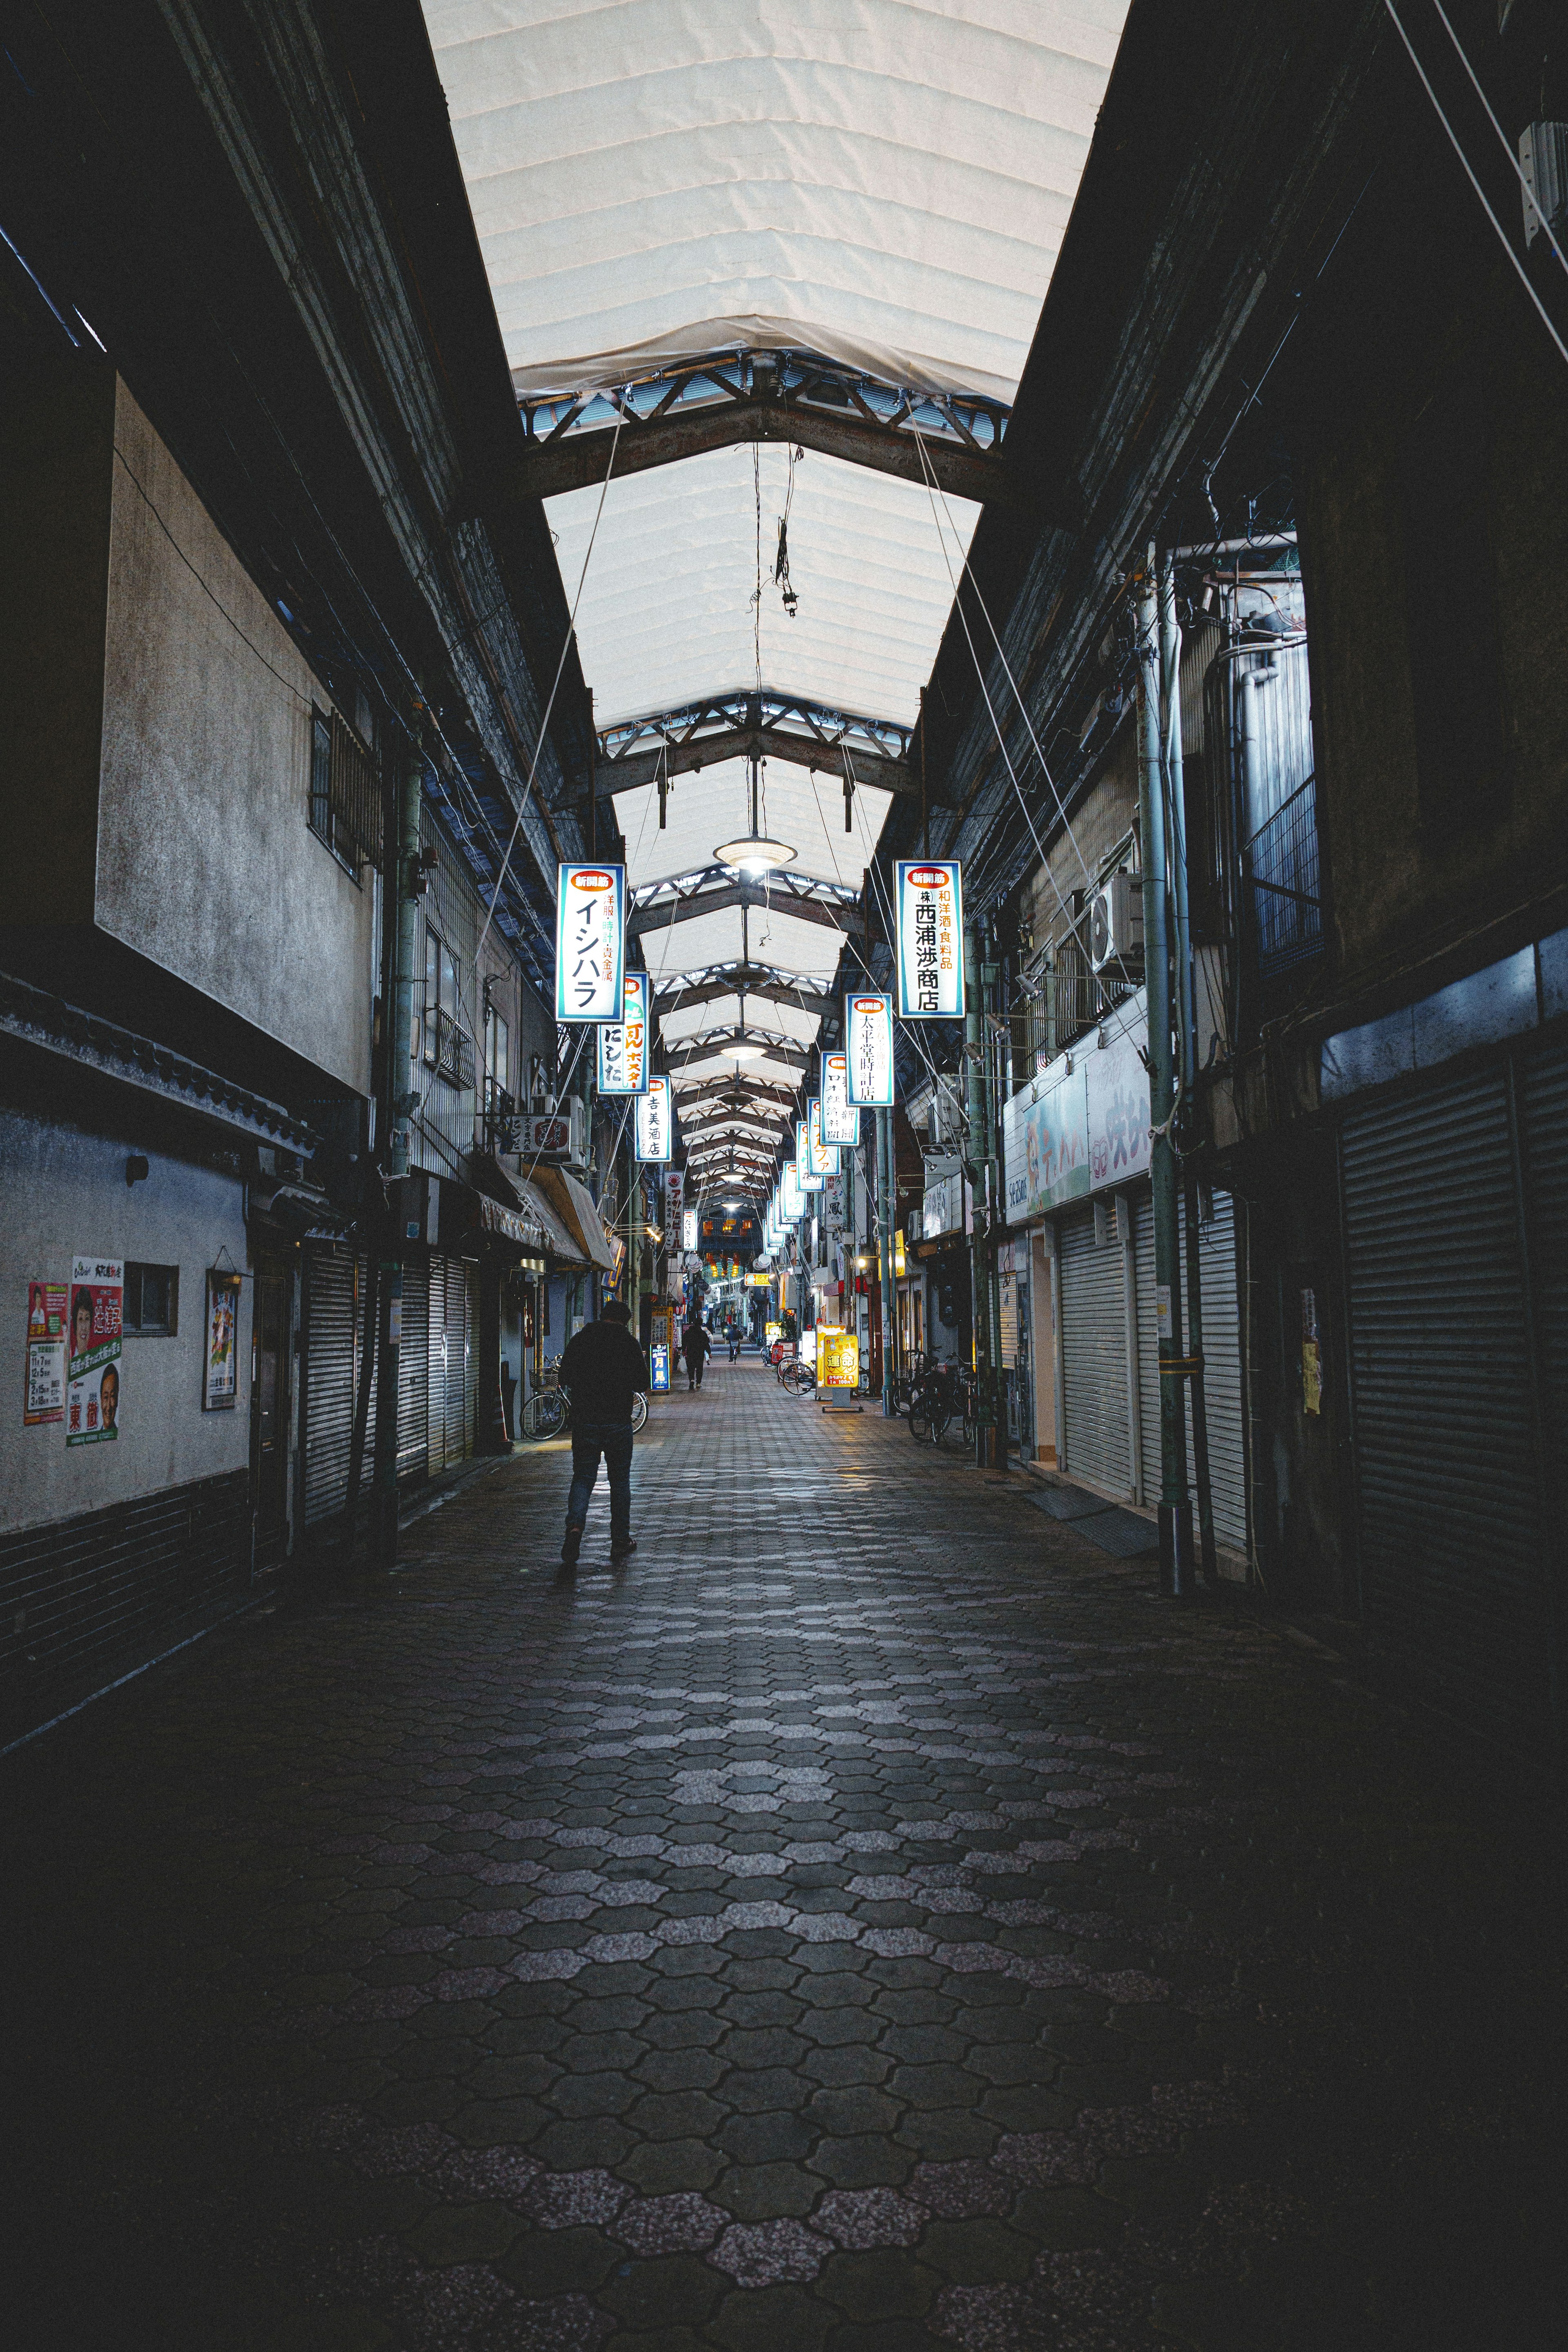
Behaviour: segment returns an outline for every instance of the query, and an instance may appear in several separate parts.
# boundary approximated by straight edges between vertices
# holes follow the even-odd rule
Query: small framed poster
[[[209,1269],[206,1278],[203,1403],[203,1411],[234,1410],[237,1393],[237,1334],[241,1277],[238,1273]]]

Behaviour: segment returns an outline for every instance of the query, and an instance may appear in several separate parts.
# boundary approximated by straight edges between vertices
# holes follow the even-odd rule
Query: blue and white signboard
[[[824,1144],[833,1149],[854,1148],[859,1144],[859,1112],[851,1107],[848,1097],[847,1058],[845,1052],[822,1050],[820,1056],[820,1098],[822,1112],[822,1134]]]
[[[625,866],[618,865],[563,864],[559,866],[556,940],[556,1018],[562,1022],[620,1023],[624,1016]]]
[[[827,1147],[824,1138],[822,1104],[819,1097],[810,1097],[807,1103],[807,1125],[810,1171],[813,1174],[824,1178],[833,1174],[839,1166],[838,1149]]]
[[[650,1076],[646,1092],[635,1099],[635,1159],[645,1164],[665,1164],[671,1160],[673,1140],[673,1109],[669,1078],[663,1076]]]
[[[822,1179],[813,1169],[808,1122],[803,1119],[796,1122],[795,1157],[795,1167],[797,1182],[802,1192],[808,1193],[820,1189]]]
[[[647,972],[626,971],[624,977],[624,1017],[621,1022],[600,1024],[597,1034],[598,1055],[597,1085],[600,1095],[639,1096],[647,1092],[649,1074],[650,981]]]
[[[650,1350],[651,1389],[653,1392],[667,1393],[669,1388],[669,1348],[664,1344],[655,1344]]]
[[[893,1003],[890,994],[852,991],[845,998],[846,1070],[848,1106],[854,1108],[890,1108],[894,1101]]]
[[[902,1019],[962,1018],[965,1013],[961,868],[957,861],[925,860],[896,863],[896,895],[898,1015]]]

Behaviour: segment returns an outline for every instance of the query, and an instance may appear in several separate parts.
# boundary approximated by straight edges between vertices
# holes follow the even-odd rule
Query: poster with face
[[[29,1282],[25,1388],[24,1425],[36,1425],[62,1421],[65,1414],[65,1374],[67,1342],[68,1286],[35,1279]]]
[[[207,1299],[203,1410],[232,1410],[236,1406],[237,1387],[237,1332],[240,1285],[239,1275],[210,1270],[207,1276]]]
[[[68,1448],[119,1438],[121,1421],[121,1371],[124,1262],[79,1255],[72,1262],[68,1333],[66,1422]]]

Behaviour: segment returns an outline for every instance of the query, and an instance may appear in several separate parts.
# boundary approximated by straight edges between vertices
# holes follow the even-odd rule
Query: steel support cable
[[[1543,212],[1515,152],[1510,143],[1441,0],[1432,2],[1496,134],[1511,170],[1518,179],[1526,200],[1548,240],[1550,247],[1561,266],[1568,274],[1568,261],[1550,223]]]

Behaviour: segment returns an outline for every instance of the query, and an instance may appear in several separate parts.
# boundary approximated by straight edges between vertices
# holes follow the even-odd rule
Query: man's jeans
[[[574,1475],[567,1507],[567,1526],[584,1528],[602,1454],[605,1461],[610,1487],[612,1549],[630,1539],[630,1475],[635,1435],[629,1422],[619,1423],[574,1423],[572,1433]]]

